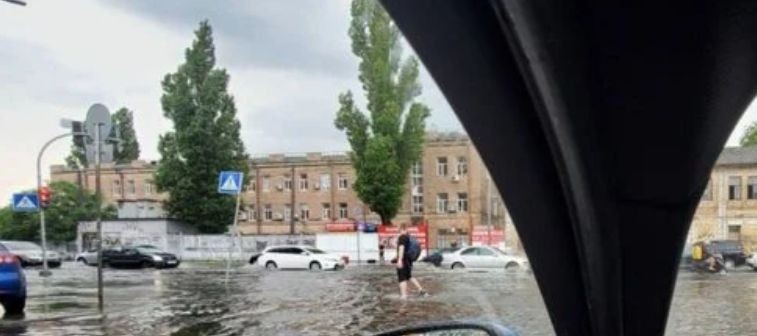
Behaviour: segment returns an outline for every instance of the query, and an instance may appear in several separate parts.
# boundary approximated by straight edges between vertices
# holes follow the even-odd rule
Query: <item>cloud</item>
[[[172,127],[170,121],[164,118],[160,104],[161,80],[166,73],[173,72],[184,60],[184,51],[190,44],[199,21],[208,18],[214,28],[218,66],[226,68],[231,76],[230,91],[236,98],[243,139],[250,153],[322,151],[340,151],[348,148],[344,135],[333,127],[338,94],[349,89],[361,98],[361,87],[357,79],[358,60],[351,52],[347,30],[349,22],[349,0],[257,1],[101,1],[89,0],[45,1],[39,0],[26,7],[4,6],[1,12],[0,48],[0,126],[0,161],[7,163],[0,178],[0,197],[9,197],[11,192],[33,186],[36,154],[46,140],[63,131],[58,125],[59,118],[83,119],[87,108],[95,102],[105,103],[112,111],[124,105],[134,110],[137,135],[144,159],[157,159],[158,136]],[[420,71],[424,93],[419,99],[432,107],[431,124],[443,129],[457,129],[461,126],[426,71]],[[43,161],[43,167],[63,162],[71,143],[62,140],[49,148]]]
[[[172,1],[130,0],[110,2],[115,6],[138,16],[149,18],[176,32],[188,34],[195,29],[200,21],[207,19],[211,23],[225,65],[235,67],[259,67],[322,73],[339,76],[351,76],[355,70],[352,63],[346,55],[351,55],[347,29],[349,22],[349,1],[326,1],[318,0],[296,1],[210,1],[196,0]]]

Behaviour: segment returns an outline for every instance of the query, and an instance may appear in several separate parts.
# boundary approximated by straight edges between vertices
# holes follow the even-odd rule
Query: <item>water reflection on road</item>
[[[222,264],[187,264],[175,270],[106,270],[106,316],[97,315],[95,269],[67,263],[49,279],[40,279],[34,270],[28,271],[29,293],[26,316],[19,320],[3,320],[0,324],[0,334],[23,335],[343,335],[367,334],[403,325],[454,318],[482,318],[500,321],[525,335],[553,335],[545,309],[532,275],[527,273],[483,272],[455,272],[420,266],[415,274],[433,295],[404,302],[398,299],[395,276],[392,267],[356,267],[337,272],[284,271],[267,272],[248,266],[236,269],[228,279]],[[757,286],[757,273],[733,273],[726,275],[681,274],[675,296],[668,329],[670,335],[753,334],[757,329],[757,304],[753,294]]]

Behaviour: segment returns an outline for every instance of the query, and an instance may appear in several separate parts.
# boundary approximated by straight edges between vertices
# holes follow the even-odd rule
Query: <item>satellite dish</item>
[[[112,119],[109,110],[103,104],[96,103],[89,108],[85,122],[85,127],[87,132],[90,137],[95,138],[98,125],[101,127],[100,137],[101,141],[110,135],[112,130]]]

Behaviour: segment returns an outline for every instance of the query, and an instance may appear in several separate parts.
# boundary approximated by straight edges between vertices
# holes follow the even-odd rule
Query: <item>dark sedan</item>
[[[144,268],[148,267],[163,268],[174,268],[179,266],[180,262],[176,255],[165,252],[152,246],[138,246],[134,247],[128,247],[108,249],[103,252],[103,263],[109,267],[118,268]]]

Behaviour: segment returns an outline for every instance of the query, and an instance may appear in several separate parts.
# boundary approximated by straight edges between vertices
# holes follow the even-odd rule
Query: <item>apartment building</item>
[[[746,246],[754,251],[757,246],[757,147],[732,147],[724,149],[717,161],[693,219],[688,238],[689,243],[700,240],[723,239],[733,239],[743,241]]]
[[[162,218],[166,216],[162,208],[162,201],[166,199],[166,194],[158,193],[153,180],[153,176],[157,167],[156,162],[149,162],[137,160],[127,164],[118,164],[110,163],[101,165],[101,190],[104,201],[114,205],[118,208],[119,218]],[[86,189],[95,192],[95,169],[72,169],[62,165],[53,165],[50,169],[51,181],[65,181],[80,185]]]
[[[348,153],[313,152],[301,154],[271,154],[251,158],[249,176],[245,177],[242,208],[239,218],[242,234],[274,234],[352,231],[360,223],[370,227],[380,223],[380,218],[363,204],[352,187],[356,177]],[[498,192],[488,178],[488,174],[479,155],[466,135],[459,133],[435,133],[427,135],[421,160],[414,164],[408,178],[401,208],[393,223],[417,224],[424,221],[429,224],[429,240],[432,248],[445,247],[453,243],[470,243],[473,231],[491,224],[493,230],[501,232],[509,219]],[[156,192],[152,179],[157,165],[153,162],[135,161],[127,165],[102,165],[102,187],[105,200],[118,206],[121,217],[139,217],[133,214],[164,216],[160,205],[167,195]],[[79,184],[90,190],[94,190],[94,171],[90,169],[70,169],[61,165],[51,166],[52,181],[63,180]],[[513,232],[507,232],[508,238],[515,236]]]

